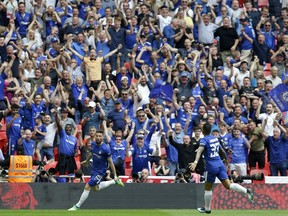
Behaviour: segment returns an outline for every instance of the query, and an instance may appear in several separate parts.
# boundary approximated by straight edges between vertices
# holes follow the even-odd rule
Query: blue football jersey
[[[107,173],[106,172],[108,165],[108,158],[111,157],[111,151],[109,146],[104,143],[100,144],[102,145],[97,145],[95,141],[91,143],[92,147],[92,152],[91,150],[93,163],[92,168],[92,175],[99,175],[103,176]]]
[[[221,166],[225,166],[224,165],[219,155],[219,153],[220,143],[218,138],[211,135],[205,137],[200,140],[200,145],[203,146],[204,146],[204,155],[206,163],[206,170],[209,171],[214,171],[212,170],[217,169]]]

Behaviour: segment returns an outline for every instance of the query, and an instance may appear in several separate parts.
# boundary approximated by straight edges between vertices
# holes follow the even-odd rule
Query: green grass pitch
[[[64,210],[0,210],[0,215],[3,216],[75,216],[119,216],[188,216],[207,215],[203,214],[197,212],[197,210],[165,210],[163,209],[145,210],[89,210],[82,210],[73,212]],[[211,216],[288,216],[288,210],[212,210]]]

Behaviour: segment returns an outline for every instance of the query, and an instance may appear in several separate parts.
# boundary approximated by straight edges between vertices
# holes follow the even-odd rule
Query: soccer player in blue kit
[[[197,151],[196,157],[194,162],[190,164],[189,168],[194,171],[203,151],[206,163],[206,168],[205,191],[204,197],[205,203],[205,208],[198,208],[197,210],[202,213],[210,214],[211,212],[212,188],[215,181],[216,177],[220,180],[224,187],[229,190],[233,190],[238,192],[247,194],[250,201],[253,202],[254,200],[254,196],[251,189],[247,189],[240,185],[235,183],[231,183],[228,177],[227,171],[225,166],[222,161],[219,154],[225,158],[225,163],[227,163],[227,157],[225,151],[221,147],[218,139],[210,134],[211,132],[211,127],[207,122],[203,127],[203,133],[204,137],[200,141],[200,145]]]
[[[110,147],[103,142],[103,131],[96,131],[95,140],[91,145],[92,149],[90,153],[85,161],[81,162],[81,165],[85,165],[89,162],[92,157],[93,160],[91,176],[89,181],[85,186],[84,190],[77,204],[67,210],[72,211],[79,210],[84,201],[88,198],[91,189],[97,190],[101,190],[111,185],[116,184],[124,188],[124,183],[118,178],[116,172],[112,159],[111,154]],[[111,169],[114,175],[114,180],[102,181],[105,178],[108,165]]]

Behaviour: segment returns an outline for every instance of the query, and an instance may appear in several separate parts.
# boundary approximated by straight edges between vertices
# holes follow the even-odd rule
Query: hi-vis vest
[[[10,156],[10,163],[8,175],[8,182],[32,182],[33,178],[33,172],[32,174],[33,168],[32,170],[33,163],[32,156],[18,155],[14,155],[16,156]]]

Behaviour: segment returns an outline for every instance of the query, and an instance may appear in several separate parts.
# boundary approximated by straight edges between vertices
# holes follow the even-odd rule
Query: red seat
[[[125,157],[125,168],[129,169],[130,167],[131,162],[132,158],[131,156],[129,157]]]
[[[165,147],[162,147],[161,150],[161,156],[166,156],[166,151]]]
[[[58,161],[59,157],[58,153],[58,149],[56,146],[54,149],[54,157],[55,161]]]
[[[258,0],[258,7],[260,8],[264,6],[268,6],[268,0]]]
[[[3,120],[1,121],[2,127],[0,128],[0,132],[5,132],[6,134],[6,124]]]
[[[2,151],[4,155],[6,153],[8,140],[6,134],[6,130],[5,132],[3,131],[1,132],[0,133],[0,148]]]
[[[125,169],[125,176],[131,176],[132,170],[133,169],[128,168],[130,169]]]

